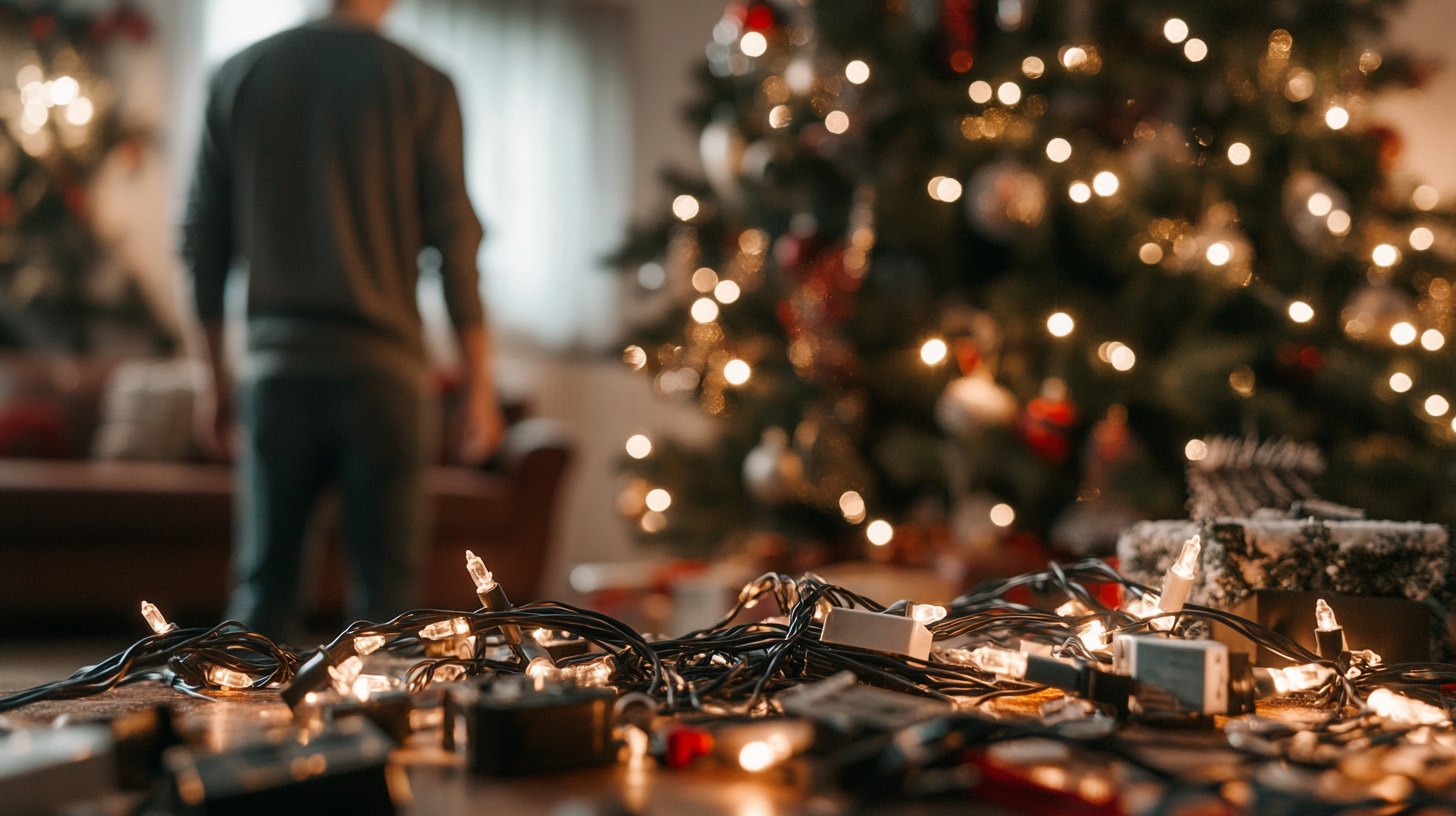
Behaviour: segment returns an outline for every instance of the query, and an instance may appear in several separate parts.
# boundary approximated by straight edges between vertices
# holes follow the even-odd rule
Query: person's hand
[[[194,408],[194,431],[201,450],[211,461],[231,461],[234,450],[235,425],[231,390],[225,383],[215,383],[213,389],[197,395]]]
[[[501,444],[505,431],[505,420],[492,390],[483,388],[468,388],[462,407],[459,458],[463,464],[476,465],[484,463]]]

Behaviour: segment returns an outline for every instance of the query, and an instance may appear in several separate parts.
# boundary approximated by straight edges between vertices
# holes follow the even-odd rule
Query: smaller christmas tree
[[[163,352],[175,341],[155,316],[132,276],[115,261],[90,224],[89,186],[109,156],[118,150],[140,154],[142,134],[125,130],[114,111],[115,92],[105,73],[107,47],[119,40],[139,42],[150,38],[149,20],[126,4],[102,15],[65,13],[49,5],[36,10],[7,3],[0,7],[0,76],[14,77],[13,89],[0,93],[0,313],[0,345],[66,353],[87,353],[126,337],[131,347]]]

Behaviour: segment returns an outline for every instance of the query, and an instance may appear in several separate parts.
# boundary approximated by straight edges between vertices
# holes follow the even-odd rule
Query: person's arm
[[[492,362],[489,335],[483,325],[462,329],[458,334],[463,359],[462,386],[462,423],[459,456],[462,463],[477,464],[484,462],[499,445],[504,435],[505,425],[498,399]]]
[[[210,392],[198,395],[195,405],[195,429],[199,443],[208,456],[218,459],[230,458],[233,416],[231,376],[226,363],[223,339],[224,293],[233,255],[232,182],[228,143],[228,126],[221,113],[217,87],[214,83],[205,115],[202,137],[182,228],[182,255],[187,267],[193,307],[201,328],[198,339],[209,371]]]
[[[436,105],[423,130],[420,159],[423,219],[425,243],[438,249],[441,255],[440,271],[447,307],[459,341],[464,365],[461,373],[462,405],[459,458],[464,463],[478,464],[488,458],[503,438],[504,422],[497,398],[491,354],[491,345],[480,294],[477,256],[483,232],[466,193],[462,118],[453,86],[445,79]]]
[[[198,394],[194,412],[194,429],[198,442],[207,456],[219,460],[231,459],[234,449],[234,420],[232,382],[224,348],[224,328],[221,322],[202,324],[198,339],[203,348],[203,356],[209,370],[208,391]]]

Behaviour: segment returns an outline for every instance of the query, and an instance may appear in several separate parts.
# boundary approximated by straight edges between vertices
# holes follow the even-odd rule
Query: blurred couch
[[[190,446],[190,389],[182,362],[55,359],[32,354],[0,353],[0,617],[7,621],[76,620],[135,615],[141,599],[156,603],[171,617],[190,624],[216,621],[225,604],[232,526],[231,466],[201,461]],[[474,608],[478,603],[464,566],[464,549],[474,549],[518,602],[536,598],[551,536],[554,507],[573,449],[561,426],[547,420],[521,418],[518,406],[497,462],[489,469],[438,465],[427,475],[433,518],[424,605],[441,608]],[[337,515],[326,503],[313,530],[316,576],[311,593],[317,614],[336,619],[346,598]]]

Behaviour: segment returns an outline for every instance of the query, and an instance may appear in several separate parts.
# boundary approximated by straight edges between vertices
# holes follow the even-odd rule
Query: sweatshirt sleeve
[[[182,226],[182,255],[190,278],[193,303],[198,319],[205,324],[222,322],[226,281],[234,253],[232,213],[233,193],[230,139],[219,82],[214,79],[204,117],[203,131]]]
[[[424,243],[437,249],[441,255],[441,273],[446,304],[453,323],[458,330],[480,326],[484,321],[484,311],[480,295],[477,255],[484,233],[466,192],[462,116],[453,83],[441,74],[441,91],[421,138],[420,164]]]

